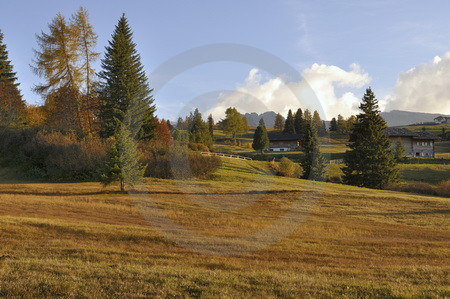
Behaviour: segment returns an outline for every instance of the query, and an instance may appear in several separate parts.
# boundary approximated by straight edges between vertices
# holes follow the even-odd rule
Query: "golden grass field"
[[[386,191],[379,191],[327,183],[318,183],[268,175],[265,162],[247,162],[224,159],[224,164],[210,180],[184,181],[149,179],[145,181],[150,193],[149,197],[163,212],[166,217],[201,236],[184,247],[167,238],[145,220],[139,208],[147,199],[134,199],[128,195],[115,192],[117,185],[104,189],[97,183],[46,184],[42,183],[3,183],[0,188],[0,296],[129,297],[333,297],[449,297],[450,234],[449,221],[450,199]],[[210,246],[213,238],[220,237],[226,241],[216,246],[225,253],[237,237],[257,232],[273,224],[282,216],[290,215],[289,223],[296,228],[287,237],[258,251],[232,256],[211,255],[191,251],[194,246]],[[252,248],[251,239],[238,244],[241,249]]]

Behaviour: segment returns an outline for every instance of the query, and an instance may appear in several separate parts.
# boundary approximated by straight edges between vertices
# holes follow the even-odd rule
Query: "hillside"
[[[434,122],[434,118],[445,114],[427,113],[413,112],[397,110],[393,110],[389,112],[382,112],[381,115],[386,121],[389,126],[405,126],[413,124],[418,124],[430,122]]]
[[[0,195],[0,242],[0,296],[84,296],[88,297],[109,296],[152,297],[158,296],[253,297],[290,297],[294,296],[337,297],[450,296],[446,267],[450,262],[448,251],[450,234],[448,227],[449,199],[421,196],[385,191],[376,191],[326,183],[318,183],[267,175],[267,163],[254,161],[248,162],[223,159],[224,163],[211,180],[181,181],[154,179],[145,180],[151,195],[136,198],[114,192],[115,187],[103,189],[96,183],[57,184],[3,183]],[[152,226],[144,219],[145,206],[158,206],[166,217],[188,229],[184,232],[174,228],[170,233],[179,237],[192,232],[204,236],[192,239],[182,247],[154,228],[163,224],[163,218],[151,218]],[[289,216],[284,223],[292,232],[275,244],[259,243],[257,237],[238,241],[234,239],[272,226],[284,215]],[[194,247],[218,249],[232,256],[211,255],[193,252]],[[261,249],[234,256],[232,249],[254,249],[255,241]],[[271,232],[274,239],[287,231],[281,228]]]

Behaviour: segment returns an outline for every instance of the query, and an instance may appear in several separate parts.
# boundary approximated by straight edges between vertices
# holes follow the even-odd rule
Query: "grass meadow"
[[[336,297],[450,297],[448,281],[450,258],[449,199],[387,191],[378,191],[335,184],[271,176],[265,162],[223,159],[223,165],[210,179],[185,181],[150,179],[145,181],[152,202],[161,209],[167,218],[200,236],[182,247],[162,234],[145,219],[140,205],[150,199],[143,197],[139,205],[130,195],[115,192],[117,185],[104,189],[97,183],[69,183],[53,184],[11,181],[6,173],[0,174],[3,178],[0,197],[0,296],[126,297]],[[291,215],[288,221],[295,229],[280,241],[241,255],[222,256],[200,253],[192,250],[192,246],[208,246],[216,236],[226,241],[218,246],[225,252],[237,237],[252,234],[272,225],[283,215]],[[251,239],[238,244],[243,249],[252,247]]]

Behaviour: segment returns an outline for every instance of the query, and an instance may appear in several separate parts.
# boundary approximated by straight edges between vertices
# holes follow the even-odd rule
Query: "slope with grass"
[[[265,162],[224,159],[224,164],[211,179],[180,181],[152,179],[145,180],[150,194],[137,200],[151,201],[162,210],[165,216],[200,236],[194,244],[207,246],[215,236],[231,242],[237,237],[257,232],[272,225],[283,215],[298,215],[288,220],[296,228],[281,241],[242,255],[223,256],[198,253],[177,244],[149,224],[135,198],[114,191],[115,187],[103,189],[96,183],[58,184],[2,183],[0,191],[0,296],[86,296],[90,297],[122,295],[131,297],[178,296],[234,297],[277,296],[289,297],[310,296],[384,297],[407,296],[449,297],[448,274],[450,236],[448,218],[450,207],[448,199],[358,188],[271,176]],[[243,248],[252,248],[251,240],[239,244]]]

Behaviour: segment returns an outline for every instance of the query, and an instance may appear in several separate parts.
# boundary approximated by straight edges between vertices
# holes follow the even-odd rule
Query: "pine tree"
[[[6,46],[3,42],[3,34],[0,30],[0,126],[18,126],[24,123],[26,105],[18,88],[17,78],[10,60],[8,58],[8,52]]]
[[[203,121],[201,113],[200,113],[197,108],[193,115],[193,119],[191,122],[189,132],[189,141],[193,143],[198,143],[202,144],[206,146],[211,150],[213,146],[213,141],[211,137],[208,125]]]
[[[316,128],[311,122],[306,122],[304,129],[304,135],[302,141],[302,149],[304,153],[304,156],[301,163],[303,170],[303,178],[318,181],[324,181],[326,178],[326,171],[327,163],[325,158],[320,151]]]
[[[283,131],[284,125],[284,123],[282,115],[279,112],[276,116],[275,120],[274,127],[275,130],[280,132]]]
[[[208,126],[210,135],[212,140],[214,140],[214,121],[212,116],[211,113],[208,117]]]
[[[6,44],[4,44],[3,40],[4,36],[0,29],[0,81],[3,82],[7,81],[17,87],[20,85],[17,83],[17,79],[16,74],[13,70],[13,67],[10,60],[9,60],[7,48]]]
[[[269,145],[269,139],[267,131],[265,125],[264,120],[261,118],[258,126],[255,131],[253,138],[252,148],[256,151],[260,151],[262,153]]]
[[[295,127],[294,117],[291,110],[289,110],[288,113],[285,123],[283,133],[288,134],[296,134]]]
[[[302,109],[299,108],[295,114],[294,121],[294,125],[296,133],[299,134],[303,132],[304,119],[303,118],[303,113]]]
[[[350,135],[349,144],[350,150],[347,151],[344,158],[345,165],[343,169],[345,183],[361,187],[380,188],[391,182],[396,181],[398,177],[398,171],[393,153],[390,149],[391,144],[388,138],[384,133],[387,127],[385,121],[380,115],[378,108],[378,102],[370,87],[366,92],[359,108],[363,111],[357,116],[357,120]]]
[[[337,131],[340,133],[347,133],[347,125],[345,120],[343,116],[339,114],[337,118]]]
[[[101,135],[104,137],[113,136],[123,122],[134,136],[141,138],[152,138],[154,129],[154,118],[153,114],[155,110],[151,93],[147,78],[140,60],[140,56],[136,50],[136,45],[132,39],[132,33],[125,15],[122,16],[116,26],[111,40],[106,48],[106,53],[102,63],[103,70],[100,72],[99,76],[102,81],[99,92],[100,100],[101,98],[100,118],[102,126]]]
[[[332,131],[337,131],[337,122],[335,117],[333,117],[330,123],[330,127],[329,130]]]
[[[139,162],[139,155],[134,140],[133,134],[123,126],[121,126],[116,133],[114,143],[108,152],[108,159],[100,171],[99,176],[100,182],[105,186],[109,185],[116,181],[120,181],[120,190],[123,192],[126,186],[131,188],[141,183],[144,174],[146,166],[142,166]]]
[[[405,157],[405,149],[403,145],[403,144],[400,139],[396,141],[394,155],[396,161],[398,162],[402,161]]]
[[[316,109],[313,114],[312,121],[313,126],[315,126],[317,133],[320,136],[325,136],[327,132],[326,127],[320,117],[320,116]]]
[[[303,112],[303,117],[305,124],[305,126],[308,122],[312,122],[312,115],[309,109],[305,109],[304,114]]]

